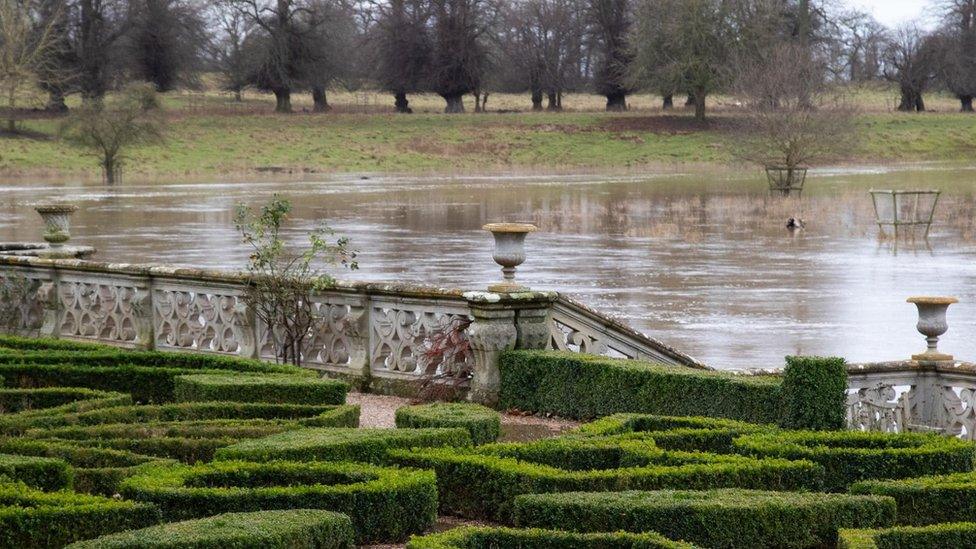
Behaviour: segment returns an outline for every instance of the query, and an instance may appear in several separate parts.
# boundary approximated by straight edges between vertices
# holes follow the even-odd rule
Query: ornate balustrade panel
[[[703,368],[708,368],[691,357],[616,320],[600,313],[568,297],[560,296],[551,308],[551,331],[552,337],[549,348],[558,350],[593,354],[621,358],[648,360],[653,362]]]
[[[255,353],[254,324],[250,321],[247,307],[242,298],[242,288],[229,285],[215,284],[193,284],[183,280],[164,280],[154,280],[152,287],[152,321],[156,348],[162,349],[199,351],[253,357]]]
[[[46,304],[53,298],[52,292],[54,285],[49,271],[41,269],[21,269],[0,272],[0,329],[24,335],[35,336],[45,332],[44,327],[50,334],[55,328],[55,319],[48,312],[54,309]]]
[[[435,300],[384,298],[373,298],[370,303],[369,329],[370,367],[373,374],[388,374],[413,377],[432,374],[442,374],[457,368],[469,367],[473,359],[465,332],[470,323],[470,309],[464,300]]]
[[[149,297],[148,280],[136,277],[104,275],[92,276],[88,273],[69,273],[59,276],[56,293],[58,317],[57,333],[61,337],[96,341],[132,347],[149,343],[139,337],[147,335],[146,319],[151,310]]]

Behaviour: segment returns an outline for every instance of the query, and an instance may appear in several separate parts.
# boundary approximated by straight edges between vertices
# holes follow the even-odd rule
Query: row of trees
[[[48,92],[50,110],[63,110],[67,94],[79,94],[87,101],[98,101],[109,90],[131,80],[150,82],[161,92],[200,84],[200,74],[219,72],[223,88],[238,94],[248,87],[274,93],[278,112],[290,112],[292,93],[311,92],[316,110],[328,110],[327,88],[377,86],[392,93],[397,110],[409,113],[408,95],[428,91],[444,97],[447,112],[463,111],[462,96],[474,94],[476,111],[482,108],[490,91],[527,93],[534,109],[560,110],[564,93],[589,90],[605,95],[607,110],[627,109],[627,96],[640,88],[661,93],[666,109],[680,96],[703,118],[709,94],[741,91],[788,55],[799,65],[796,73],[809,97],[830,82],[887,79],[899,84],[902,110],[923,110],[922,93],[937,84],[958,95],[964,110],[971,110],[976,85],[976,0],[932,0],[943,16],[943,25],[929,34],[911,26],[889,31],[865,14],[840,7],[827,0],[23,0],[0,0],[0,79],[11,107],[25,85],[35,84]]]

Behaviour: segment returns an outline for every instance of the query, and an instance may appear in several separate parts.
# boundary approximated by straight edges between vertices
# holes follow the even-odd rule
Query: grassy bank
[[[681,109],[668,116],[653,108],[654,97],[635,97],[634,110],[623,115],[584,110],[560,113],[497,112],[448,116],[425,111],[412,115],[394,115],[380,102],[380,95],[371,102],[349,94],[334,99],[334,113],[280,115],[270,114],[270,99],[256,95],[241,105],[219,95],[184,95],[165,98],[169,124],[166,143],[133,150],[125,171],[128,179],[179,178],[202,176],[345,172],[453,172],[527,170],[622,170],[676,163],[719,164],[735,161],[733,150],[741,115],[719,101],[709,124],[699,126]],[[874,96],[865,100],[862,143],[838,162],[972,161],[976,152],[976,117],[950,112],[951,101],[941,113],[909,114],[885,112]],[[28,136],[0,138],[0,176],[98,177],[95,160],[57,138],[58,120],[33,120],[22,123]],[[517,96],[493,97],[488,106],[503,110],[520,106],[524,98]],[[416,101],[422,111],[437,110],[436,97]],[[598,109],[598,99],[589,96],[580,108]]]

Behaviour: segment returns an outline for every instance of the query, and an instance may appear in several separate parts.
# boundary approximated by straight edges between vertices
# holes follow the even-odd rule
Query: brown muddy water
[[[121,184],[8,182],[0,185],[0,241],[38,240],[42,224],[31,205],[56,198],[80,205],[73,227],[76,243],[97,246],[100,260],[168,263],[217,268],[243,267],[247,254],[231,224],[237,201],[258,205],[278,192],[296,203],[293,239],[299,243],[309,228],[326,221],[361,251],[359,272],[335,274],[348,278],[407,281],[480,290],[496,278],[497,268],[490,258],[491,238],[479,228],[493,221],[528,221],[542,229],[528,238],[528,261],[520,270],[519,279],[534,288],[564,291],[718,368],[776,367],[790,354],[840,355],[854,361],[906,358],[924,346],[914,328],[916,311],[904,299],[917,294],[947,294],[961,299],[949,312],[950,332],[943,339],[942,349],[964,359],[976,360],[976,168],[926,166],[822,170],[812,174],[802,200],[769,197],[759,173],[676,174],[615,177],[583,176],[536,177],[336,177],[322,181]],[[938,188],[944,191],[930,239],[897,242],[879,238],[868,190],[872,188]],[[795,214],[806,220],[806,230],[792,234],[784,228],[787,219]]]

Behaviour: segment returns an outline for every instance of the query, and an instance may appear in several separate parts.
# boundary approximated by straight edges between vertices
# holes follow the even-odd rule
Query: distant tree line
[[[640,90],[660,93],[665,110],[681,100],[703,119],[710,94],[744,91],[758,74],[771,74],[787,57],[796,69],[793,73],[808,98],[829,83],[887,80],[898,85],[901,111],[924,111],[924,94],[936,87],[954,93],[964,111],[972,111],[976,87],[976,0],[932,0],[942,18],[940,27],[928,33],[913,25],[888,30],[868,15],[826,0],[0,0],[0,61],[0,79],[12,98],[28,73],[48,95],[47,109],[66,110],[65,98],[75,93],[90,103],[134,80],[150,83],[160,92],[201,86],[203,74],[219,74],[221,87],[239,97],[246,88],[273,93],[279,113],[292,111],[292,94],[311,93],[315,111],[329,110],[327,89],[371,87],[388,91],[398,112],[410,112],[409,95],[432,92],[444,98],[446,112],[464,111],[463,96],[474,96],[475,110],[483,110],[491,92],[525,93],[532,110],[561,110],[564,94],[587,91],[605,96],[607,110],[626,110],[628,96]]]

